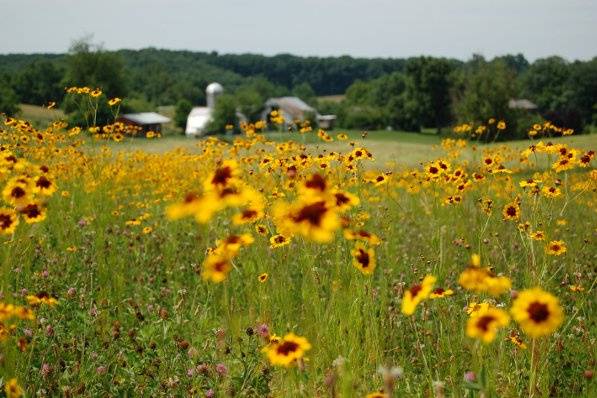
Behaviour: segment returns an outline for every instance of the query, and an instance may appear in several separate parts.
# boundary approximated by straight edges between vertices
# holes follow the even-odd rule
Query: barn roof
[[[135,113],[123,114],[121,117],[139,125],[160,124],[166,123],[170,122],[170,118],[167,117],[155,112],[141,112],[139,113]]]
[[[538,108],[538,106],[529,100],[527,99],[510,99],[508,104],[509,108],[514,109],[534,110]]]
[[[297,97],[292,97],[291,96],[287,97],[271,98],[266,102],[266,106],[275,106],[286,112],[294,117],[300,117],[303,113],[308,112],[316,112],[314,108],[305,103],[304,101]]]

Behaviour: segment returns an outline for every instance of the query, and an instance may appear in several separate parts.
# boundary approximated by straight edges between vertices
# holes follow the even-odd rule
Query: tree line
[[[154,49],[107,51],[85,39],[75,42],[67,54],[20,54],[0,55],[0,111],[10,114],[16,112],[18,103],[43,105],[51,101],[58,103],[68,112],[76,114],[65,93],[65,87],[85,85],[102,88],[107,97],[124,97],[123,111],[137,111],[153,109],[159,105],[177,105],[179,124],[184,124],[184,112],[192,106],[205,104],[204,88],[212,81],[219,81],[233,98],[227,98],[227,107],[237,106],[250,120],[258,118],[264,101],[271,96],[296,95],[313,105],[322,113],[337,113],[339,127],[361,129],[379,129],[388,127],[410,131],[432,128],[440,130],[458,122],[481,122],[492,117],[509,121],[509,131],[504,136],[520,134],[526,124],[542,119],[580,131],[597,123],[597,59],[570,62],[560,57],[551,57],[529,62],[521,54],[498,57],[489,60],[477,55],[466,61],[433,57],[398,59],[335,57],[300,57],[287,54],[268,56],[249,54],[238,55]],[[508,101],[514,98],[525,98],[535,103],[539,108],[532,112],[508,107]],[[318,95],[345,94],[345,99],[340,102],[317,100]]]

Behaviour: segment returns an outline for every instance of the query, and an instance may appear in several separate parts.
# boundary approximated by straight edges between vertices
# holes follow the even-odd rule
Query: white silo
[[[223,86],[216,82],[212,82],[214,83],[209,84],[206,89],[206,93],[207,107],[210,109],[214,109],[217,97],[221,95],[224,91]]]

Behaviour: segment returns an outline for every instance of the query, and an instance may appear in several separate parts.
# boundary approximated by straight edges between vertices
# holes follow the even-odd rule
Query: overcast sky
[[[0,0],[0,53],[66,52],[72,40],[90,34],[108,49],[152,47],[230,53],[252,53],[275,54],[285,52],[301,55],[344,55],[375,57],[404,57],[418,55],[448,56],[467,60],[474,52],[490,57],[507,53],[523,53],[529,60],[556,54],[571,59],[589,59],[597,55],[597,0],[277,0]]]

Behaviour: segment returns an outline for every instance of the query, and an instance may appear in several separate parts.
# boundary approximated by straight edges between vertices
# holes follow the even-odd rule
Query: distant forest
[[[416,131],[426,127],[441,129],[458,122],[482,122],[490,117],[512,120],[517,127],[542,119],[580,131],[597,124],[597,59],[570,62],[557,56],[528,62],[523,55],[508,55],[488,60],[475,54],[469,61],[430,57],[401,59],[337,57],[302,57],[286,54],[271,56],[244,54],[240,55],[154,49],[105,51],[88,43],[78,43],[66,54],[18,54],[0,55],[0,111],[11,114],[10,103],[46,104],[51,100],[63,104],[65,87],[72,85],[101,86],[107,96],[127,97],[126,108],[132,110],[148,110],[160,105],[178,105],[185,108],[205,103],[204,87],[212,81],[219,81],[228,93],[236,97],[237,104],[252,118],[260,114],[258,109],[269,96],[296,95],[313,105],[322,113],[336,113],[339,117],[339,125],[348,128],[376,129],[388,127]],[[510,98],[527,98],[539,108],[532,113],[509,109],[507,104]],[[342,102],[318,100],[318,96],[346,94]]]

